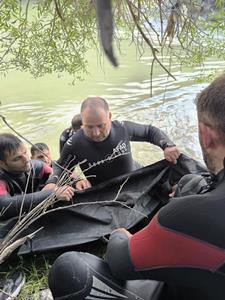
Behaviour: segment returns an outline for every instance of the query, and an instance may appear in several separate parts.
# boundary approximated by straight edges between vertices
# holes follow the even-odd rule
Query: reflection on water
[[[26,74],[11,73],[8,77],[0,79],[1,85],[1,112],[12,126],[32,142],[47,142],[52,150],[55,159],[58,155],[58,138],[63,129],[69,126],[72,116],[79,112],[80,104],[83,99],[90,95],[98,95],[107,99],[114,117],[123,120],[130,120],[146,124],[151,123],[163,129],[180,148],[184,152],[195,158],[200,159],[201,155],[197,133],[197,122],[194,101],[196,94],[202,90],[207,84],[198,84],[193,80],[203,73],[201,68],[197,67],[190,71],[180,72],[178,66],[173,65],[173,74],[178,80],[174,81],[158,69],[153,79],[153,96],[150,98],[150,81],[149,77],[151,58],[147,56],[138,61],[135,58],[135,50],[130,47],[126,56],[121,59],[123,66],[117,70],[106,64],[104,70],[93,63],[93,57],[90,61],[90,73],[84,81],[73,86],[68,84],[69,80],[66,76],[60,79],[51,76],[35,80]],[[132,147],[135,159],[145,165],[162,158],[162,152],[156,147],[141,143],[135,143]],[[210,61],[205,64],[204,76],[208,74],[213,70],[219,70],[224,68],[225,62],[217,61]],[[9,131],[2,121],[0,132]],[[164,58],[164,62],[169,64],[169,60]]]

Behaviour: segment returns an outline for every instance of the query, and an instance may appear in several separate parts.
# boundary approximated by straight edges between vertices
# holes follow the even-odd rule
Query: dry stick
[[[127,182],[129,179],[129,177],[127,177],[127,179],[123,182],[118,191],[116,195],[116,197],[111,201],[116,201],[120,193],[124,186]]]
[[[62,21],[64,22],[65,20],[63,16],[62,15],[60,7],[60,3],[56,0],[54,0],[56,10],[57,14]]]
[[[43,227],[40,228],[34,232],[19,239],[9,245],[10,246],[5,247],[1,250],[0,259],[0,264],[1,264],[5,261],[7,257],[9,257],[12,252],[27,241],[28,240],[33,238],[35,234],[39,232],[39,231],[43,229]]]
[[[159,0],[158,3],[160,17],[160,21],[161,35],[161,43],[162,45],[163,31],[163,22],[162,11],[161,0]]]
[[[29,222],[34,216],[39,214],[44,207],[45,210],[46,206],[46,202],[47,204],[47,207],[51,205],[53,203],[48,203],[53,201],[49,201],[53,198],[51,197],[55,197],[55,193],[52,194],[52,195],[48,197],[43,201],[36,206],[29,212],[26,215],[22,220],[18,221],[12,229],[7,235],[7,237],[8,238],[4,239],[3,244],[7,242],[13,237],[17,236],[19,234],[24,230],[23,226],[26,226],[27,222]],[[64,178],[62,175],[62,180],[63,182]],[[64,175],[66,172],[65,170]],[[60,184],[60,181],[59,182]]]
[[[30,217],[30,213],[28,213],[21,221],[15,224],[15,225],[9,232],[3,240],[1,244],[1,246],[0,253],[1,253],[3,248],[14,241],[19,234],[26,228],[25,226],[27,221],[28,221]],[[33,215],[35,215],[36,212],[39,208],[41,203],[33,209],[32,210]]]
[[[23,226],[26,225],[26,222],[29,222],[32,217],[39,214],[41,211],[47,209],[50,205],[54,204],[51,202],[53,202],[52,200],[56,198],[56,194],[57,190],[53,192],[53,194],[48,197],[43,201],[36,206],[29,212],[27,213],[25,217],[16,224],[17,225]],[[61,180],[63,185],[67,184],[70,179],[64,180],[65,175],[66,177],[66,172],[64,172],[64,177],[62,176]],[[16,230],[17,232],[17,228],[14,228],[17,226],[14,226],[13,231],[14,229],[13,234],[14,234]],[[63,192],[62,190],[61,194]],[[60,185],[60,182],[59,183]],[[66,190],[66,187],[65,188]]]
[[[61,210],[73,207],[75,207],[87,205],[105,204],[110,204],[117,203],[147,218],[148,216],[135,209],[130,207],[126,204],[120,201],[116,201],[123,187],[128,180],[130,178],[127,178],[123,184],[120,187],[119,191],[116,196],[113,200],[97,201],[88,202],[78,203],[73,204],[62,207],[55,208],[47,211],[44,211],[40,216],[39,214],[36,218],[32,219],[31,223],[29,225],[37,220],[41,217],[50,213]]]
[[[1,244],[0,254],[3,250],[3,248],[5,248],[10,244],[28,227],[31,222],[32,224],[32,219],[38,215],[41,214],[43,210],[43,205],[45,209],[45,202],[49,200],[50,197],[48,197],[48,198],[35,207],[27,214],[26,214],[24,218],[14,226],[3,240]]]
[[[153,46],[150,41],[145,34],[142,29],[137,20],[132,8],[130,0],[126,0],[127,3],[136,26],[143,38],[149,46],[152,52],[153,56],[160,66],[164,69],[167,74],[175,80],[177,79],[171,74],[171,73],[160,61],[156,55],[156,51],[157,52],[159,51],[155,48]]]
[[[25,198],[27,191],[30,178],[31,174],[31,168],[28,173],[28,176],[26,184],[24,193],[20,209],[19,218],[18,222],[19,220],[19,223],[22,215],[23,207],[25,199]]]
[[[7,122],[6,118],[2,115],[0,115],[0,118],[2,118],[3,122],[15,133],[23,139],[30,144],[30,141],[28,140],[24,137],[18,132]]]
[[[1,289],[0,288],[0,292],[12,299],[15,299],[16,297],[11,295],[11,294],[8,293]],[[8,299],[8,298],[7,297],[7,299]]]
[[[148,218],[149,217],[145,214],[133,208],[132,208],[123,202],[114,200],[105,200],[103,201],[95,201],[89,202],[77,203],[69,205],[64,207],[60,207],[53,209],[44,212],[43,215],[38,216],[34,221],[38,220],[41,217],[50,213],[55,212],[53,211],[58,211],[69,208],[81,206],[86,205],[106,204],[112,204],[116,203],[129,209],[132,211],[136,212],[136,213],[141,215],[146,218]],[[33,224],[33,219],[32,222]]]
[[[44,215],[47,209],[48,208],[60,200],[57,200],[55,196],[56,194],[54,193],[45,200],[35,207],[25,216],[23,220],[22,220],[14,226],[13,230],[12,231],[11,230],[9,235],[7,235],[8,239],[4,239],[3,243],[4,242],[8,241],[13,238],[14,239],[32,223],[37,219],[41,216]],[[69,179],[68,178],[66,183],[63,179],[64,179],[62,176],[61,181],[58,182],[59,187],[60,186],[62,182],[62,186],[63,185],[68,182]],[[67,206],[63,208],[70,207],[71,206]],[[54,210],[50,210],[48,213],[52,211]],[[84,203],[87,204],[89,203]]]
[[[56,192],[53,193],[53,194],[40,203],[29,212],[21,221],[16,224],[3,241],[2,244],[3,245],[10,243],[10,241],[15,240],[16,237],[23,231],[32,223],[34,222],[34,220],[38,219],[40,215],[44,215],[48,207],[52,205],[57,202],[56,197]],[[65,185],[64,177],[66,176],[65,172],[66,174],[67,168],[66,170],[59,180],[58,185]],[[116,158],[125,154],[118,154],[120,155],[116,155],[112,158]],[[104,159],[106,160],[102,160],[102,163],[106,161],[109,161],[109,159]],[[92,166],[86,169],[86,171],[90,169],[95,166]],[[66,183],[67,183],[69,179],[68,178]],[[52,211],[51,209],[48,213]],[[122,204],[125,206],[127,205]],[[87,204],[89,203],[84,203]]]
[[[153,72],[155,59],[154,57],[151,64],[150,79],[150,94],[151,98],[153,94],[152,92],[153,88],[153,83],[152,85],[153,81]]]
[[[122,189],[128,180],[129,179],[128,177],[122,185],[121,185],[119,190],[117,193],[116,197],[112,200],[88,202],[73,204],[68,206],[52,209],[48,211],[44,210],[37,215],[35,217],[35,214],[32,215],[32,219],[23,226],[22,231],[28,227],[30,225],[41,217],[50,213],[54,211],[56,211],[72,207],[75,207],[85,205],[102,204],[106,204],[115,203]],[[10,255],[10,254],[13,250],[11,249],[16,249],[16,245],[19,246],[23,243],[29,238],[30,238],[30,235],[24,238],[17,240],[13,243],[11,242],[17,237],[20,232],[21,234],[21,230],[15,234],[8,243],[3,243],[4,247],[1,249],[0,254],[0,265],[2,261],[3,263],[3,259],[5,259],[6,255]],[[123,202],[117,201],[116,203],[134,211],[139,214],[147,218],[147,215],[144,214],[140,212],[133,208],[131,208]],[[54,196],[52,196],[47,198],[49,201],[51,203],[52,199],[54,204]],[[29,214],[33,213],[33,211],[36,207],[29,213]],[[43,202],[38,205],[39,206],[44,203]],[[33,233],[34,235],[37,231]],[[25,218],[28,216],[26,215],[27,216],[23,218]],[[21,222],[22,223],[23,219]],[[12,231],[11,234],[12,236]]]
[[[35,207],[28,213],[26,215],[23,219],[16,223],[14,227],[12,229],[7,235],[5,239],[3,240],[2,245],[3,246],[10,243],[11,242],[32,223],[33,218],[39,215],[45,211],[46,211],[46,209],[52,205],[57,202],[56,195],[56,190],[53,194],[40,203]],[[70,179],[65,180],[66,172],[68,171],[64,171],[64,175],[62,175],[58,183],[59,185],[63,185],[67,184]]]
[[[8,210],[11,205],[11,203],[8,203],[10,204],[6,207],[2,208],[0,213],[0,217],[4,215],[4,213]]]

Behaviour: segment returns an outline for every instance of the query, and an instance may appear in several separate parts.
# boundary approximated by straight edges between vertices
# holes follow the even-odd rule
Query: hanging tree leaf
[[[200,2],[191,0],[177,1],[171,1],[157,0],[153,1],[145,0],[123,0],[119,1],[101,0],[45,0],[27,1],[4,0],[0,1],[0,72],[6,73],[10,68],[29,72],[35,77],[50,73],[55,73],[59,74],[65,72],[79,80],[87,71],[86,53],[93,48],[99,48],[97,23],[99,25],[103,48],[115,66],[117,62],[113,50],[113,38],[118,44],[124,36],[134,42],[141,56],[145,51],[150,51],[153,57],[152,62],[152,73],[155,62],[159,64],[169,76],[173,76],[170,69],[163,64],[162,58],[164,54],[171,56],[171,63],[178,61],[182,64],[192,65],[202,63],[207,57],[215,55],[221,58],[225,56],[225,41],[224,37],[225,25],[224,0],[213,2]],[[98,22],[95,21],[98,15]],[[113,24],[115,29],[113,32]]]

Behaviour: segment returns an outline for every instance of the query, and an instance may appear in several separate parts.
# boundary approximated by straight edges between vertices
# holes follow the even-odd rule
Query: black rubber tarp
[[[90,189],[76,194],[73,200],[74,204],[79,203],[90,203],[68,208],[50,213],[33,223],[24,234],[33,232],[39,228],[44,227],[34,238],[20,247],[18,254],[21,255],[29,253],[38,253],[62,249],[96,240],[103,236],[110,234],[113,229],[120,227],[124,227],[130,229],[144,219],[146,215],[150,219],[155,212],[163,205],[167,202],[170,188],[174,184],[184,175],[189,173],[196,174],[206,173],[205,169],[202,165],[182,154],[177,165],[173,165],[164,160],[101,184]],[[3,238],[16,222],[16,218],[0,222],[0,238]],[[129,176],[129,178],[119,193],[120,187]]]

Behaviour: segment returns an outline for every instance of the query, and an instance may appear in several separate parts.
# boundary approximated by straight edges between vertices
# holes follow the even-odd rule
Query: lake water
[[[12,71],[5,77],[0,77],[0,99],[1,103],[0,112],[13,127],[33,143],[44,142],[50,146],[54,159],[58,159],[58,142],[59,136],[63,129],[69,126],[72,116],[79,112],[81,101],[89,96],[97,95],[106,99],[109,103],[114,119],[134,121],[145,124],[152,124],[164,130],[183,152],[197,159],[201,159],[201,153],[198,141],[196,112],[194,102],[195,96],[209,83],[197,83],[196,79],[202,74],[207,75],[214,70],[221,72],[225,66],[225,61],[211,60],[205,63],[204,67],[198,67],[181,70],[179,66],[175,64],[171,65],[171,70],[176,78],[176,82],[160,69],[155,67],[153,79],[153,96],[150,98],[150,70],[152,58],[147,51],[139,60],[137,56],[135,47],[125,43],[121,47],[122,53],[117,54],[120,64],[118,69],[113,68],[104,57],[99,58],[95,52],[90,52],[87,57],[89,65],[89,73],[82,82],[76,82],[73,86],[71,76],[65,75],[59,78],[55,74],[36,79],[32,78],[30,74]],[[133,156],[136,160],[145,165],[153,162],[162,158],[162,151],[157,147],[144,143],[132,143]],[[0,132],[11,132],[0,119]],[[169,57],[164,57],[164,64],[169,66]]]

